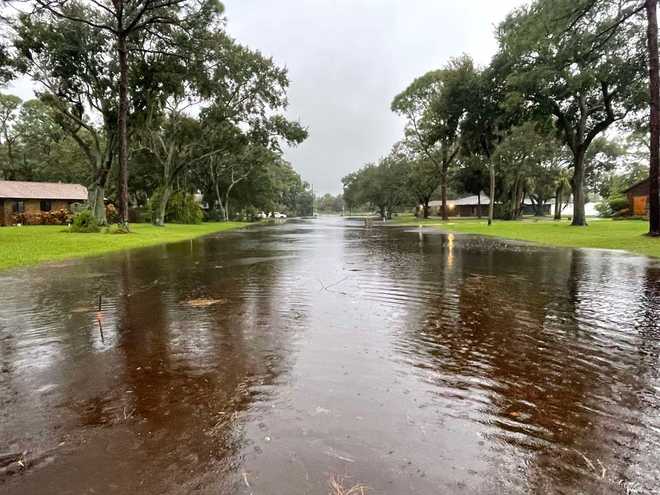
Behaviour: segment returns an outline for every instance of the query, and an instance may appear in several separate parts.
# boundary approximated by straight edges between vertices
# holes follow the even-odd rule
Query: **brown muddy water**
[[[350,220],[320,219],[253,228],[188,242],[0,273],[0,494],[326,494],[334,477],[348,487],[362,482],[365,494],[514,493],[658,493],[660,486],[660,262],[617,252],[544,248],[467,236],[450,236],[428,230],[373,226]]]

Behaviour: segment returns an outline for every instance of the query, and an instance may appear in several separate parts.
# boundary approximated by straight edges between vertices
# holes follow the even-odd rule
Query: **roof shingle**
[[[87,188],[79,184],[55,183],[41,182],[13,181],[0,180],[0,198],[23,199],[39,199],[84,201],[88,199],[88,195]]]

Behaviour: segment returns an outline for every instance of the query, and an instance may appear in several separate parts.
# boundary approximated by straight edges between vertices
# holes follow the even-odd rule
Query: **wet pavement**
[[[348,487],[362,482],[366,494],[513,493],[657,493],[660,489],[660,261],[617,252],[544,248],[478,237],[446,235],[427,229],[366,226],[361,221],[320,219],[247,229],[182,243],[0,273],[0,494],[326,494],[333,477]]]

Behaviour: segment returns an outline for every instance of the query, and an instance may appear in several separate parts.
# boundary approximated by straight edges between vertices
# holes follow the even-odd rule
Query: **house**
[[[648,178],[635,184],[622,192],[627,196],[629,205],[629,211],[632,216],[647,216],[649,207],[648,198],[649,200],[649,188],[650,182]]]
[[[490,203],[489,197],[483,193],[479,196],[475,195],[466,197],[459,199],[447,201],[448,216],[471,217],[475,217],[479,216],[480,211],[482,216],[488,216],[488,207]],[[442,201],[429,201],[430,215],[442,215]]]
[[[35,213],[53,211],[64,209],[71,209],[72,204],[87,201],[88,197],[87,187],[77,184],[13,181],[0,180],[0,225],[12,225],[14,221],[14,215],[21,213]]]

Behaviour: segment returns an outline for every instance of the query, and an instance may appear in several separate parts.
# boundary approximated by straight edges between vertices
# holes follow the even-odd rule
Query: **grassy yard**
[[[421,220],[411,215],[402,215],[392,220],[393,225],[417,225],[422,224],[453,232],[486,235],[534,242],[545,245],[613,249],[619,249],[650,256],[660,257],[660,238],[652,238],[644,235],[648,230],[648,222],[641,220],[588,219],[589,227],[573,227],[565,220],[558,222],[548,219],[535,219],[531,218],[520,221],[496,221],[489,227],[486,220],[468,219],[450,219],[447,223],[437,218]]]
[[[164,227],[158,227],[148,224],[132,224],[130,234],[110,234],[106,233],[84,234],[66,233],[63,226],[42,226],[0,227],[0,270],[21,266],[32,265],[46,261],[68,259],[101,254],[125,249],[141,247],[186,240],[212,233],[243,227],[247,223],[235,222],[204,223],[199,225],[185,225],[169,224]]]

